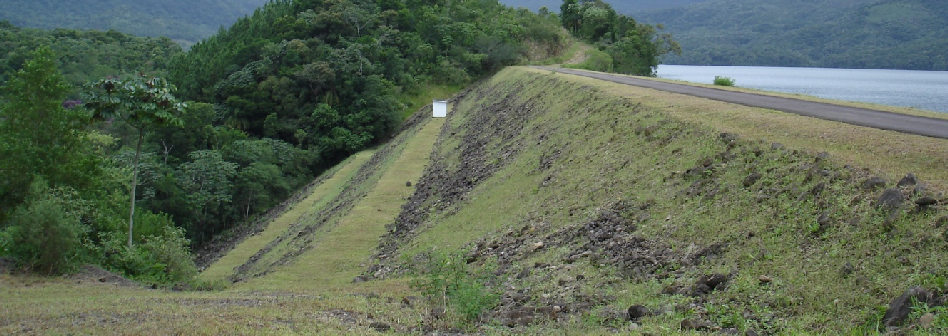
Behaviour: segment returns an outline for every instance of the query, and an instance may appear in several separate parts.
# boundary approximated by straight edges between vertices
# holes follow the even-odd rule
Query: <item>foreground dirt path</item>
[[[580,70],[545,67],[533,67],[542,69],[629,85],[688,95],[743,105],[770,109],[856,125],[938,138],[948,139],[948,120],[901,114],[896,113],[817,102],[724,90],[664,82],[619,75],[599,73]]]

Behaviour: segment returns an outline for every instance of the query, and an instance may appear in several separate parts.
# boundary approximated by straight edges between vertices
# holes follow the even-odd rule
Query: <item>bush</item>
[[[484,311],[491,309],[499,303],[499,294],[489,288],[486,284],[490,279],[483,275],[479,276],[475,274],[492,274],[492,272],[475,272],[469,268],[462,254],[447,255],[434,254],[431,258],[427,274],[423,277],[412,281],[412,287],[418,289],[428,298],[434,300],[441,300],[441,304],[448,308],[461,319],[462,324],[468,324],[476,321]]]
[[[105,234],[103,252],[107,266],[134,279],[148,282],[169,284],[179,282],[191,282],[197,274],[196,266],[189,253],[189,241],[185,238],[183,228],[165,227],[161,235],[144,237],[144,243],[138,244],[131,249],[127,247],[124,234],[116,232],[116,233]]]
[[[713,83],[714,85],[723,86],[735,86],[735,80],[731,78],[722,76],[715,76]]]
[[[79,259],[81,245],[80,240],[85,231],[76,216],[69,214],[61,204],[47,194],[48,189],[44,180],[38,180],[31,185],[29,198],[25,204],[19,206],[10,217],[10,225],[5,231],[4,237],[0,239],[4,252],[18,260],[21,265],[29,269],[48,274],[60,274],[68,272],[74,269]]]
[[[197,269],[189,250],[190,241],[185,238],[185,233],[183,229],[170,226],[164,228],[163,234],[159,236],[151,236],[147,238],[145,243],[140,245],[139,249],[145,251],[156,264],[164,266],[161,271],[168,280],[172,282],[182,282],[192,280],[197,274]]]

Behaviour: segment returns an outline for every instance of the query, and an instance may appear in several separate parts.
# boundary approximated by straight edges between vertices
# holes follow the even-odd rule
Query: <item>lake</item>
[[[707,66],[661,65],[658,68],[658,77],[662,78],[708,84],[712,83],[715,76],[730,77],[736,81],[735,86],[771,91],[802,94],[836,100],[865,102],[896,106],[912,107],[920,109],[948,113],[948,71],[923,71],[901,70],[802,68],[742,66]]]

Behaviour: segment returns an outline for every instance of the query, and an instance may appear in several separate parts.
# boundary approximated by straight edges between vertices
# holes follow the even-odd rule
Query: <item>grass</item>
[[[308,251],[270,273],[215,292],[180,292],[100,285],[96,279],[77,284],[75,279],[0,275],[0,334],[137,334],[154,333],[217,334],[374,334],[370,322],[385,322],[401,334],[428,322],[426,306],[401,308],[402,297],[420,294],[409,286],[410,277],[353,283],[353,278],[365,270],[384,230],[412,190],[404,181],[416,181],[430,160],[441,162],[449,175],[461,167],[462,136],[474,132],[492,134],[501,130],[469,128],[475,116],[502,105],[501,113],[532,113],[512,138],[487,144],[484,160],[501,165],[466,194],[462,201],[445,210],[431,212],[413,240],[404,243],[399,260],[410,260],[421,252],[459,253],[478,240],[508,242],[512,255],[492,285],[492,289],[530,288],[531,304],[547,295],[570,306],[581,302],[576,293],[608,298],[585,311],[517,329],[482,323],[474,331],[489,335],[511,334],[699,334],[678,329],[682,319],[709,319],[719,326],[781,334],[835,334],[873,331],[879,308],[911,285],[944,286],[948,262],[945,228],[936,226],[946,209],[921,212],[904,209],[891,216],[872,206],[878,192],[861,189],[859,182],[872,175],[886,177],[891,187],[905,172],[915,172],[934,194],[946,190],[948,141],[881,131],[527,68],[509,68],[484,83],[458,102],[449,118],[432,120],[409,135],[360,187],[367,191],[349,211],[316,230]],[[584,226],[605,210],[616,210],[635,224],[634,236],[651,244],[636,261],[646,266],[650,257],[662,263],[645,276],[631,276],[622,263],[586,258],[566,265],[564,259],[586,244]],[[730,274],[727,286],[704,297],[660,294],[666,287],[691,286],[697,277],[712,273]],[[636,327],[607,316],[637,303],[663,313],[641,319]],[[579,230],[575,240],[556,240],[553,233]],[[528,279],[515,279],[516,271],[527,268],[534,270]],[[756,171],[762,178],[747,188],[744,180]],[[721,140],[722,131],[740,135],[734,142]],[[214,265],[217,278],[231,266]],[[853,265],[850,275],[840,272],[847,262]],[[542,250],[530,250],[538,241],[547,244]],[[716,242],[721,250],[701,253]],[[823,213],[829,218],[826,226],[817,223]],[[921,311],[941,313],[937,308],[923,307]],[[780,142],[787,148],[771,147],[771,142]],[[439,156],[428,158],[433,145]],[[761,284],[761,275],[773,281]]]
[[[404,201],[413,191],[413,187],[406,187],[406,181],[417,181],[427,162],[431,147],[445,119],[432,119],[406,144],[402,152],[382,175],[372,190],[355,205],[336,225],[322,229],[316,240],[312,242],[312,249],[303,254],[292,263],[277,270],[272,274],[237,285],[237,288],[273,290],[284,290],[288,288],[307,291],[350,287],[353,279],[366,269],[369,257],[373,254],[378,244],[378,240],[385,232],[385,225],[393,221],[398,214]]]
[[[233,274],[234,269],[242,264],[265,246],[287,230],[291,225],[307,215],[322,208],[331,199],[339,194],[345,182],[351,179],[356,170],[370,158],[375,151],[361,151],[340,164],[341,167],[332,171],[332,176],[321,184],[312,189],[309,195],[277,218],[270,222],[265,230],[258,234],[249,237],[239,244],[232,250],[201,273],[200,278],[206,281],[216,281],[223,280]]]
[[[451,97],[462,89],[464,87],[453,85],[436,85],[426,84],[423,88],[419,89],[417,93],[407,95],[406,107],[401,116],[403,120],[406,119],[419,109],[423,107],[431,104],[433,100],[442,100]]]
[[[747,138],[782,144],[792,148],[829,153],[832,160],[843,165],[848,164],[870,169],[875,172],[887,172],[894,175],[889,179],[897,179],[907,173],[913,173],[934,189],[943,190],[948,189],[948,172],[941,167],[948,165],[948,148],[945,140],[881,130],[807,117],[776,111],[737,105],[706,99],[607,82],[564,74],[556,74],[582,85],[593,85],[611,94],[631,98],[647,107],[660,110],[676,118],[722,132],[735,133]],[[880,109],[892,112],[935,117],[948,118],[947,114],[889,107]],[[876,105],[838,102],[838,104],[871,108]],[[826,99],[806,99],[815,101],[834,102]],[[777,96],[791,96],[798,99],[802,96],[773,94]],[[528,70],[548,74],[545,70]],[[646,96],[652,99],[639,99]]]
[[[556,327],[580,333],[597,333],[604,322],[595,312],[608,309],[621,310],[634,303],[669,310],[669,314],[645,318],[637,331],[661,334],[679,333],[678,324],[684,318],[708,319],[720,326],[788,334],[834,334],[855,328],[872,319],[877,309],[910,285],[926,283],[925,274],[946,275],[946,244],[935,224],[945,210],[923,213],[905,210],[888,219],[872,205],[878,193],[861,189],[861,181],[875,174],[887,178],[890,186],[906,172],[914,172],[936,193],[944,188],[945,141],[845,125],[771,111],[743,107],[530,69],[507,69],[470,96],[481,97],[461,102],[450,122],[462,132],[489,132],[464,127],[467,120],[501,97],[511,97],[503,104],[513,114],[524,108],[542,112],[525,124],[519,137],[506,143],[526,143],[502,169],[475,187],[460,206],[432,214],[415,239],[405,244],[403,260],[432,249],[450,254],[477,241],[498,241],[528,231],[524,246],[544,240],[549,233],[578,226],[596,217],[599,211],[624,203],[653,205],[646,211],[634,210],[630,215],[637,220],[638,236],[668,248],[675,255],[690,256],[715,242],[727,247],[692,266],[670,263],[667,271],[682,272],[674,277],[613,282],[623,271],[609,264],[579,263],[528,285],[537,293],[555,294],[563,290],[555,281],[582,273],[591,281],[581,287],[591,292],[616,296],[614,301]],[[700,301],[692,297],[661,295],[661,288],[676,285],[689,287],[697,276],[711,273],[731,274],[728,287]],[[559,263],[575,246],[565,245],[540,253],[526,252],[509,268],[515,270],[538,263]],[[447,161],[457,161],[458,138],[449,136],[438,141]],[[683,173],[709,158],[717,169],[693,176]],[[743,187],[743,180],[754,171],[764,175],[753,188]],[[732,149],[718,134],[727,131],[741,136]],[[853,276],[842,276],[839,269],[848,262],[857,265]],[[494,146],[487,162],[511,155]],[[560,153],[547,170],[537,167],[543,158]],[[676,311],[673,307],[692,302],[702,308],[692,311]],[[807,169],[825,170],[828,176],[806,174]],[[826,227],[816,222],[824,212],[829,219]],[[774,281],[762,286],[758,277],[768,276]],[[771,142],[782,142],[788,149],[772,148]],[[817,159],[817,153],[827,151],[829,157]],[[722,153],[735,155],[722,163]]]

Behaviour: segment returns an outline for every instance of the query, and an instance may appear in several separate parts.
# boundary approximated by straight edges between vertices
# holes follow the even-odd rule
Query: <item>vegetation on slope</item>
[[[715,65],[751,65],[934,70],[948,70],[948,57],[942,51],[948,49],[948,4],[938,0],[846,0],[796,1],[720,0],[700,3],[693,6],[635,13],[644,22],[663,23],[681,44],[684,53],[679,57],[668,57],[665,61],[670,64]]]
[[[244,280],[221,292],[166,292],[99,284],[101,278],[37,278],[0,274],[4,298],[2,332],[95,333],[122,328],[144,332],[253,333],[413,333],[474,331],[486,334],[614,333],[693,334],[753,330],[759,334],[844,333],[867,334],[885,326],[880,308],[908,286],[920,285],[939,294],[944,291],[944,200],[940,193],[948,184],[946,140],[893,133],[529,69],[512,68],[458,96],[448,120],[429,121],[419,133],[406,132],[352,176],[343,190],[323,190],[343,197],[318,203],[319,216],[294,211],[300,222],[283,227],[269,250],[245,259],[251,271],[234,277]],[[944,308],[920,302],[902,327],[920,334],[943,332]],[[882,193],[905,196],[900,206],[876,206]],[[381,232],[387,232],[374,261],[366,259]],[[937,204],[921,208],[914,203],[931,195]],[[418,172],[428,156],[427,144],[435,144],[425,173]],[[396,220],[383,230],[377,213]],[[444,122],[437,140],[430,125]],[[234,274],[213,265],[217,277]],[[931,324],[916,323],[930,311]],[[899,180],[909,170],[919,178]]]
[[[918,167],[905,162],[897,172],[873,173],[847,164],[849,149],[833,150],[833,154],[795,149],[756,138],[746,138],[682,119],[638,94],[624,99],[543,71],[508,70],[460,97],[434,152],[424,179],[381,244],[380,264],[369,269],[366,275],[384,278],[426,270],[426,260],[438,255],[460,253],[470,268],[497,267],[491,288],[502,293],[494,308],[479,319],[521,328],[547,322],[576,330],[599,326],[658,333],[723,329],[764,333],[869,332],[914,324],[916,320],[884,320],[880,308],[913,284],[941,294],[945,291],[944,219],[948,213],[925,177],[942,184],[943,172],[899,179]],[[451,322],[431,316],[428,323],[444,325]],[[755,114],[774,115],[756,109]]]
[[[163,36],[191,45],[218,32],[219,29],[230,25],[239,18],[253,13],[255,9],[264,5],[268,0],[160,0],[154,1],[100,0],[44,1],[22,0],[8,0],[0,3],[0,20],[7,20],[17,26],[47,29],[61,28],[105,30],[115,30],[138,36],[158,37]]]
[[[619,14],[608,4],[599,0],[589,1],[564,0],[560,8],[560,21],[563,26],[579,39],[595,45],[599,52],[586,53],[590,56],[585,62],[572,67],[590,70],[612,72],[645,76],[654,76],[661,57],[668,53],[680,53],[680,47],[672,38],[670,34],[659,33],[664,28],[660,25],[655,26],[637,23],[633,18]]]

